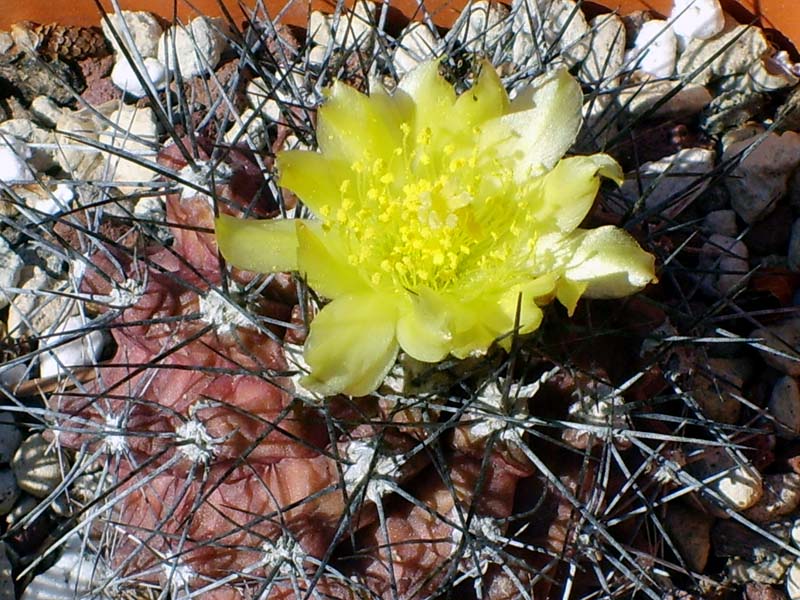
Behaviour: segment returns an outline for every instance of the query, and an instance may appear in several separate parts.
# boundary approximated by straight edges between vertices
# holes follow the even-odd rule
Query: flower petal
[[[484,150],[507,159],[515,167],[515,179],[521,182],[545,169],[551,169],[573,144],[582,123],[582,93],[579,83],[562,68],[539,77],[511,103],[511,112],[486,124],[481,134],[479,144]]]
[[[658,281],[655,275],[655,257],[642,249],[633,237],[623,230],[610,225],[590,230],[576,230],[571,237],[573,242],[577,242],[577,246],[565,270],[565,278],[574,283],[586,283],[585,296],[593,298],[617,298],[629,295],[643,288],[649,283]]]
[[[449,129],[453,122],[453,106],[456,101],[456,95],[452,85],[439,74],[439,61],[428,61],[419,65],[402,78],[398,85],[399,90],[411,98],[414,104],[414,130],[415,142],[419,135],[427,130],[434,136],[440,131]]]
[[[506,90],[493,66],[489,62],[484,60],[481,64],[481,69],[478,77],[473,87],[463,93],[456,99],[454,107],[454,119],[459,127],[470,133],[473,127],[491,119],[502,116],[508,111],[510,103]]]
[[[322,295],[331,298],[366,291],[368,287],[356,270],[349,265],[346,260],[342,242],[332,233],[327,233],[307,222],[299,222],[297,227],[298,253],[297,266],[296,270],[305,275],[311,287]]]
[[[296,225],[300,220],[274,219],[257,220],[236,218],[226,215],[220,215],[216,222],[216,237],[220,251],[227,261],[238,268],[257,272],[266,273],[298,270],[298,239]]]
[[[278,152],[276,165],[280,175],[279,185],[290,190],[298,196],[316,215],[320,215],[322,207],[327,205],[332,210],[336,210],[341,204],[341,188],[344,175],[347,171],[347,163],[326,157],[322,154],[315,152],[296,150]]]
[[[411,305],[407,310],[403,310],[397,325],[397,337],[401,348],[412,357],[423,362],[439,362],[448,355],[450,351],[452,336],[447,325],[448,314],[451,309],[442,297],[427,288],[423,288],[411,298]]]
[[[394,364],[398,350],[398,345],[395,335],[397,311],[394,297],[382,294],[346,295],[336,299],[322,309],[311,323],[309,335],[305,344],[304,356],[311,369],[311,374],[303,380],[303,385],[325,395],[344,393],[354,396],[363,396],[377,389]]]
[[[402,132],[399,125],[411,118],[411,105],[407,98],[402,95],[390,96],[379,89],[368,96],[337,80],[329,91],[328,98],[317,111],[317,124],[316,133],[319,146],[325,156],[350,162],[356,162],[366,157],[390,159],[393,151],[402,145]]]
[[[543,204],[537,212],[537,219],[544,221],[553,219],[557,228],[563,232],[570,232],[579,225],[591,208],[600,185],[600,176],[608,177],[618,183],[622,182],[624,176],[621,167],[613,158],[605,154],[597,154],[589,156],[577,156],[563,159],[544,177],[543,188]]]

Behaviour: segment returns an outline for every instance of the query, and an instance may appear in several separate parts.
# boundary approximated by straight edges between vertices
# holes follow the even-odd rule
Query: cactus
[[[747,581],[735,573],[765,560],[726,566],[739,538],[756,539],[787,569],[797,555],[790,534],[793,507],[766,515],[773,473],[790,476],[792,429],[766,397],[778,371],[792,377],[792,332],[769,329],[788,314],[797,274],[777,267],[769,239],[748,258],[736,244],[754,241],[774,206],[751,218],[731,195],[757,145],[724,141],[725,155],[712,156],[739,116],[723,105],[738,84],[758,108],[746,117],[763,121],[783,115],[753,138],[770,144],[793,113],[785,95],[752,64],[732,68],[720,58],[744,40],[757,44],[756,32],[738,28],[712,51],[684,49],[681,75],[661,81],[644,79],[633,57],[620,69],[612,57],[624,49],[624,28],[606,15],[587,20],[582,3],[531,0],[506,7],[475,2],[448,31],[438,29],[423,2],[416,25],[395,24],[388,4],[312,15],[302,36],[259,7],[241,28],[237,16],[172,30],[159,48],[144,50],[120,18],[105,20],[106,35],[133,75],[126,80],[142,99],[94,107],[78,96],[54,127],[53,143],[26,139],[34,160],[51,161],[25,185],[0,183],[9,212],[0,217],[13,250],[38,255],[49,283],[40,289],[9,286],[10,297],[37,305],[18,319],[8,363],[25,373],[1,390],[27,428],[43,432],[61,458],[63,484],[47,492],[37,508],[5,531],[8,540],[45,515],[55,525],[34,556],[23,556],[14,566],[22,581],[45,568],[75,532],[91,570],[91,597],[202,598],[545,598],[714,597]],[[275,154],[281,150],[316,149],[315,118],[327,86],[337,79],[366,93],[379,82],[390,89],[416,64],[433,57],[459,94],[473,85],[483,60],[494,66],[507,90],[520,95],[536,76],[563,65],[581,80],[585,117],[574,152],[608,152],[629,174],[623,186],[604,185],[585,224],[622,226],[656,259],[660,284],[626,300],[581,300],[571,317],[560,305],[541,306],[546,318],[534,333],[517,331],[482,355],[425,364],[402,354],[378,389],[364,397],[321,396],[305,388],[302,344],[325,299],[298,273],[259,274],[229,266],[216,248],[214,217],[289,219],[309,216],[300,199],[276,183]],[[96,332],[90,364],[69,369],[52,350]],[[711,228],[708,213],[731,205],[745,227],[726,236]],[[163,91],[153,59],[173,73],[169,89]],[[59,181],[75,190],[75,201],[52,193]],[[45,325],[36,316],[54,305],[57,317]],[[774,370],[764,378],[752,370],[760,360]],[[29,35],[40,62],[47,44]],[[774,215],[793,215],[781,196]],[[659,165],[658,160],[679,151],[680,161]],[[710,105],[693,79],[714,93]],[[601,55],[591,45],[602,37],[608,44]],[[709,558],[711,527],[718,539]],[[197,45],[193,59],[181,51]]]

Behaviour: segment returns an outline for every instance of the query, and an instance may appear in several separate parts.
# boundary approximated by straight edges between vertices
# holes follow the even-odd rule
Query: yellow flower
[[[317,115],[318,152],[290,151],[278,155],[279,184],[295,192],[317,218],[255,221],[222,217],[216,224],[221,253],[235,266],[259,272],[298,271],[320,295],[332,299],[313,320],[304,354],[311,371],[305,385],[326,394],[365,395],[375,390],[392,367],[399,349],[421,361],[436,362],[451,354],[458,357],[485,352],[494,341],[508,342],[520,303],[519,333],[528,333],[540,326],[542,305],[556,298],[572,313],[579,297],[612,298],[630,295],[654,280],[654,260],[624,230],[609,226],[587,231],[577,228],[590,209],[603,176],[619,182],[623,176],[619,165],[606,154],[562,158],[580,129],[582,96],[579,85],[564,69],[538,78],[512,101],[492,67],[485,63],[473,87],[459,96],[438,71],[438,62],[427,62],[407,75],[392,96],[380,89],[367,96],[337,81]]]

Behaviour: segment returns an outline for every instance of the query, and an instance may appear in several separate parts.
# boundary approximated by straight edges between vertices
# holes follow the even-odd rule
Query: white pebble
[[[119,14],[108,13],[107,16],[111,26],[107,24],[105,19],[102,20],[102,27],[104,35],[117,53],[124,57],[120,52],[119,45],[113,32],[115,32],[132,54],[136,50],[143,57],[156,57],[158,42],[163,31],[156,17],[152,13],[141,11],[123,11]],[[126,40],[127,36],[124,25],[126,26],[133,44],[133,48]]]
[[[800,560],[796,560],[788,570],[785,581],[786,589],[789,599],[790,600],[800,600]]]
[[[113,83],[119,88],[132,96],[139,98],[146,96],[146,90],[137,76],[137,71],[135,66],[130,64],[124,57],[120,57],[112,70],[111,77]],[[167,75],[167,71],[163,63],[154,58],[147,57],[142,61],[147,74],[142,74],[144,80],[152,83],[154,89],[160,90],[166,87],[168,79]]]
[[[92,592],[93,588],[107,576],[102,562],[84,550],[79,536],[75,533],[65,546],[62,554],[58,561],[46,571],[36,576],[27,587],[19,600],[72,600],[85,597],[97,597]]]
[[[197,17],[190,23],[189,27],[173,27],[163,33],[158,44],[158,57],[162,64],[167,65],[171,71],[179,68],[182,77],[187,78],[208,73],[216,67],[220,60],[226,41],[215,21],[206,17]]]
[[[19,488],[28,493],[38,498],[44,498],[58,486],[62,479],[58,456],[44,437],[40,434],[34,434],[23,441],[15,454],[11,464]]]
[[[59,183],[46,197],[39,197],[30,203],[31,207],[43,215],[55,215],[69,210],[76,196],[72,186],[65,183]]]
[[[84,334],[80,333],[89,322],[82,316],[73,316],[68,318],[53,331],[53,335],[48,336],[42,340],[50,351],[45,351],[40,358],[40,376],[46,378],[64,374],[72,367],[94,364],[98,359],[102,351],[105,341],[105,337],[102,331],[96,330]]]
[[[677,51],[677,39],[669,23],[663,20],[652,20],[643,24],[635,40],[633,49],[629,54],[629,59],[637,68],[658,78],[668,78],[672,76],[675,70]]]
[[[32,158],[33,154],[29,147],[23,141],[8,135],[0,135],[0,181],[7,182],[31,182],[35,180],[33,172],[27,162]]]
[[[16,287],[19,282],[23,264],[21,257],[15,252],[11,248],[3,236],[0,236],[0,309],[8,305],[13,295],[8,290],[11,288]],[[0,156],[0,161],[2,161],[2,156]]]
[[[700,39],[704,40],[712,38],[723,30],[725,22],[723,10],[718,0],[674,0],[674,6],[669,18],[673,29],[683,46],[691,39]]]
[[[409,72],[421,62],[433,55],[438,45],[436,37],[428,26],[419,22],[411,22],[400,34],[393,61],[397,74],[401,76]]]

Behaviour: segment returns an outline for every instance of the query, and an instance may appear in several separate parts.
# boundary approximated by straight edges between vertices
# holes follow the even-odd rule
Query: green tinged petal
[[[569,232],[575,229],[590,211],[600,185],[600,176],[608,177],[619,184],[623,179],[622,169],[614,159],[604,153],[588,156],[578,156],[562,159],[544,178],[542,193],[543,204],[537,211],[537,218],[543,222],[552,219],[559,230],[563,232]]]
[[[280,175],[279,185],[290,190],[298,196],[315,214],[319,215],[322,207],[327,205],[332,210],[336,210],[341,204],[341,188],[347,166],[344,162],[328,158],[316,152],[292,150],[278,153],[276,165]]]
[[[564,276],[571,282],[586,285],[585,296],[592,298],[620,298],[639,291],[649,283],[658,281],[655,275],[655,258],[641,248],[633,237],[623,230],[610,225],[590,230],[576,230],[571,237],[573,242],[577,242],[577,247],[568,264]]]
[[[297,229],[297,237],[299,245],[297,270],[306,277],[310,286],[323,296],[330,298],[335,298],[343,295],[366,291],[367,286],[356,270],[351,267],[347,263],[341,240],[337,240],[334,234],[324,232],[318,227],[312,227],[307,223],[299,223]]]
[[[298,238],[296,226],[301,220],[255,220],[235,218],[227,215],[221,215],[216,221],[216,237],[220,251],[227,261],[238,268],[257,272],[266,273],[298,270]]]
[[[398,345],[395,335],[397,313],[394,298],[381,294],[343,295],[324,307],[311,323],[309,335],[305,344],[304,356],[311,369],[311,374],[303,380],[303,386],[326,395],[344,393],[354,396],[363,396],[377,389],[394,364],[398,350]]]

